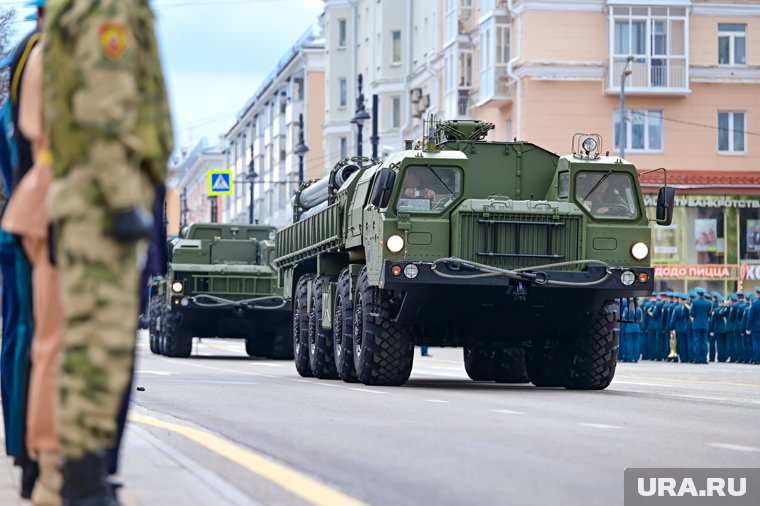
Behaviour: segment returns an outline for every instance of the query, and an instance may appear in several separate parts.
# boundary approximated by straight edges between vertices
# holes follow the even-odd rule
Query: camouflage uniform
[[[55,0],[48,2],[45,54],[45,122],[49,130],[55,180],[51,193],[51,213],[57,224],[57,253],[65,318],[61,368],[59,380],[61,448],[64,456],[75,459],[102,450],[114,442],[117,414],[132,366],[138,306],[139,259],[145,255],[143,242],[119,242],[111,235],[114,215],[128,209],[153,206],[154,185],[164,180],[167,161],[172,148],[170,116],[153,28],[153,18],[147,0]]]

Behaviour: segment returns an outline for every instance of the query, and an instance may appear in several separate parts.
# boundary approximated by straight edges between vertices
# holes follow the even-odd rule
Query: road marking
[[[701,396],[697,395],[681,394],[658,393],[660,392],[651,394],[655,395],[659,395],[667,397],[671,397],[715,401],[732,404],[745,404],[743,405],[752,404],[760,404],[760,401],[748,399],[731,399],[723,397]]]
[[[463,374],[455,374],[438,372],[428,371],[415,371],[415,373],[419,374],[428,375],[441,376],[446,377],[461,378],[459,379],[467,378],[467,376]]]
[[[250,362],[251,365],[263,366],[268,367],[280,368],[283,366],[280,364],[276,364],[261,362]]]
[[[525,413],[523,412],[510,410],[502,409],[492,409],[491,412],[505,414],[514,414],[521,415]]]
[[[130,414],[128,419],[138,423],[168,430],[181,435],[217,454],[274,483],[284,490],[312,504],[319,506],[363,506],[363,503],[302,473],[275,461],[268,457],[237,445],[230,440],[203,430],[188,426],[157,419],[153,417],[137,414]]]
[[[760,452],[760,448],[751,447],[747,446],[725,443],[709,443],[706,445],[718,448],[731,450],[743,452]]]
[[[675,387],[690,388],[686,385],[674,385],[661,383],[651,382],[642,382],[634,381],[618,380],[616,377],[613,381],[614,384],[634,385],[641,386],[653,386],[669,388]]]
[[[228,373],[235,373],[273,379],[277,379],[281,380],[286,379],[278,376],[267,375],[265,374],[235,369],[229,369],[217,367],[201,365],[190,361],[184,361],[180,362],[175,362],[175,363],[189,366],[212,370],[220,371]]]
[[[579,423],[580,426],[609,430],[613,430],[622,429],[622,427],[618,426],[602,424],[592,423]]]
[[[636,379],[670,381],[678,383],[701,384],[716,386],[714,385],[738,386],[743,387],[760,388],[760,384],[719,381],[694,380],[678,378],[656,377],[629,375],[622,374],[624,375],[616,375],[616,377]]]
[[[363,392],[377,394],[388,394],[388,392],[373,390],[372,389],[360,388],[352,387],[354,388],[347,388],[350,390],[358,391]]]
[[[425,402],[438,403],[449,403],[451,402],[446,400],[430,399],[424,399]]]
[[[142,370],[135,371],[135,374],[152,374],[162,376],[169,376],[173,374],[173,373],[163,371],[143,370]]]

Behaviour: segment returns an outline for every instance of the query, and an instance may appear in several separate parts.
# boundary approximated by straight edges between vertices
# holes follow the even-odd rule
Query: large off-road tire
[[[485,345],[480,343],[478,344],[468,344],[464,346],[463,352],[465,369],[468,375],[472,380],[479,381],[494,381],[494,363],[493,352]]]
[[[163,352],[167,357],[182,358],[186,358],[190,356],[192,351],[192,336],[180,326],[178,315],[171,312],[167,311],[162,319],[162,328]]]
[[[149,317],[149,323],[148,327],[149,333],[149,339],[150,351],[155,354],[159,354],[159,341],[162,312],[162,299],[154,296],[150,302]]]
[[[339,378],[346,382],[352,383],[357,382],[353,351],[353,320],[354,316],[353,295],[350,290],[350,272],[347,267],[339,274],[336,291],[335,310],[333,318],[333,345],[336,370]]]
[[[504,346],[498,346],[494,349],[493,360],[493,379],[498,383],[528,383],[529,380],[526,368],[526,355],[524,347]]]
[[[326,329],[322,328],[323,318],[323,290],[329,287],[330,278],[325,276],[319,276],[314,279],[312,291],[312,302],[309,317],[309,362],[312,373],[318,379],[334,379],[338,378],[335,366],[333,347],[333,334],[332,329]]]
[[[315,276],[312,274],[308,274],[301,277],[298,282],[296,287],[295,296],[293,300],[293,324],[292,328],[294,359],[296,369],[300,376],[305,377],[312,377],[313,375],[310,367],[308,350],[309,336],[308,288],[311,281]]]
[[[582,323],[584,327],[575,340],[570,341],[567,351],[567,362],[568,372],[565,386],[569,389],[592,390],[598,390],[605,389],[611,382],[614,376],[619,350],[619,326],[618,319],[619,307],[617,302],[608,300],[599,308],[586,314]]]
[[[552,348],[538,348],[528,351],[526,359],[526,365],[527,375],[531,383],[538,387],[562,387],[565,385],[566,373],[566,368],[564,363],[558,358],[559,350]]]
[[[363,383],[369,385],[386,385],[393,386],[405,384],[411,373],[414,354],[414,344],[405,329],[391,320],[391,311],[392,307],[390,292],[369,285],[366,267],[360,272],[354,306],[354,353],[357,377]]]

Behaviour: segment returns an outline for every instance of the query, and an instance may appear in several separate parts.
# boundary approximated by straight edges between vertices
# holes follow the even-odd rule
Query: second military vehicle
[[[360,160],[340,161],[326,178],[304,185],[294,198],[294,224],[278,232],[276,260],[286,299],[292,299],[295,364],[300,375],[395,386],[406,382],[412,369],[414,345],[462,346],[465,369],[472,380],[522,382],[576,389],[604,389],[613,378],[619,346],[619,298],[648,295],[653,289],[653,271],[649,263],[650,228],[635,167],[619,157],[603,155],[600,135],[576,135],[571,155],[561,157],[529,142],[486,142],[485,137],[494,125],[477,121],[431,121],[424,140],[379,162]],[[673,189],[665,187],[660,192],[656,219],[665,225],[672,217]]]
[[[277,274],[272,262],[275,249],[273,241],[276,229],[270,226],[209,223],[196,223],[188,226],[179,239],[170,244],[168,272],[165,277],[156,279],[150,286],[149,321],[150,351],[172,357],[187,357],[192,353],[192,337],[245,338],[248,355],[279,359],[292,358],[292,341],[290,335],[291,310],[277,286]]]

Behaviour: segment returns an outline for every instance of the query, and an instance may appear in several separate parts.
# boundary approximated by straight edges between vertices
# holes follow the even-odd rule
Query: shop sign
[[[703,196],[681,195],[676,195],[675,202],[675,207],[694,207],[717,208],[760,208],[760,200],[742,199],[730,196]],[[645,206],[650,207],[656,206],[657,200],[656,196],[647,194],[644,197]]]
[[[655,264],[655,279],[679,279],[688,278],[711,279],[737,279],[739,272],[739,266],[731,264],[673,264],[669,265],[665,264]]]
[[[742,263],[740,270],[740,280],[749,280],[756,281],[760,280],[760,264],[756,264]]]

